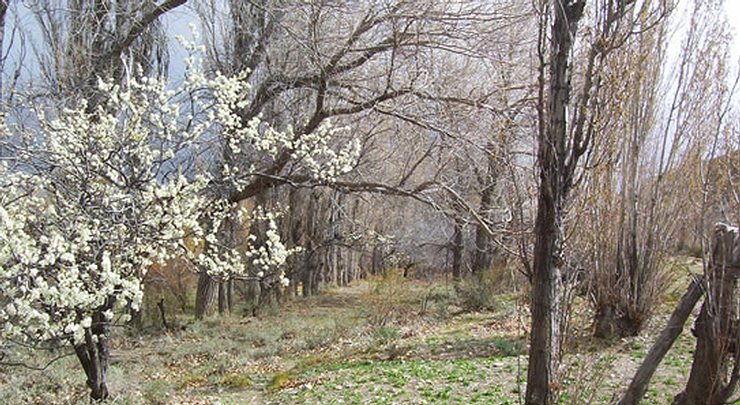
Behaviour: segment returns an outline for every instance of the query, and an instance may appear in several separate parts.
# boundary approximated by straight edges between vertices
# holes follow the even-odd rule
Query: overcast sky
[[[7,20],[8,24],[4,46],[4,54],[7,58],[6,68],[4,73],[6,81],[14,72],[14,65],[19,53],[25,53],[26,57],[23,64],[23,71],[27,74],[36,71],[35,61],[32,54],[29,50],[22,52],[19,48],[17,41],[12,41],[8,36],[14,31],[16,24],[26,28],[36,23],[25,6],[25,1],[12,3],[11,11],[12,17]],[[169,39],[173,39],[176,34],[190,37],[187,25],[188,23],[197,21],[193,12],[189,7],[185,6],[177,9],[165,15],[164,20]],[[732,58],[736,68],[740,62],[740,0],[725,0],[724,2],[727,18],[733,28],[734,42]],[[186,56],[184,50],[173,40],[170,47],[171,59],[170,76],[174,78],[181,77],[183,68],[181,61]],[[26,30],[27,40],[34,42],[38,41],[36,29]],[[14,49],[8,49],[12,44]],[[681,0],[685,1],[695,1],[693,0]]]
[[[733,27],[734,31],[735,42],[734,46],[735,60],[740,56],[740,39],[738,38],[740,35],[740,0],[725,0],[725,8],[727,12],[728,20]]]

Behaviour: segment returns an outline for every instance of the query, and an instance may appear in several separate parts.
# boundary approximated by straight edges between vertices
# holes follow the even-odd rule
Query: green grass
[[[503,369],[498,358],[476,358],[472,359],[429,360],[360,361],[335,363],[304,370],[298,378],[308,381],[321,379],[319,384],[312,385],[310,390],[303,387],[282,391],[270,400],[274,403],[318,403],[330,397],[339,403],[406,403],[418,401],[422,399],[432,403],[445,403],[454,399],[455,403],[471,402],[476,403],[507,403],[516,399],[517,395],[504,388],[515,381],[515,376]]]
[[[331,291],[317,297],[295,300],[280,312],[258,318],[230,316],[197,322],[181,314],[178,319],[187,326],[183,331],[134,336],[118,330],[113,340],[112,361],[108,376],[114,404],[216,403],[227,404],[302,404],[377,404],[430,403],[517,404],[525,386],[527,337],[522,328],[526,323],[521,306],[521,297],[510,293],[496,296],[496,311],[462,312],[455,305],[454,289],[444,284],[405,282],[402,299],[393,300],[390,307],[383,303],[384,297],[368,283]],[[664,324],[670,307],[666,305],[642,336],[609,345],[588,338],[588,329],[576,329],[580,340],[565,360],[568,372],[562,384],[561,404],[609,404],[625,386]],[[87,404],[87,391],[82,373],[74,356],[62,359],[44,371],[0,368],[0,400],[6,404]],[[686,383],[695,340],[686,329],[657,371],[643,404],[666,404]],[[37,364],[48,360],[48,355],[40,354]]]

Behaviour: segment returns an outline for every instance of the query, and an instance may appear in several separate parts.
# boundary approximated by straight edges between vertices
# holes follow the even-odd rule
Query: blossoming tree
[[[0,161],[0,290],[0,336],[2,340],[26,343],[70,342],[86,374],[92,399],[107,399],[106,370],[108,365],[110,326],[128,315],[121,309],[138,307],[143,296],[142,279],[149,265],[165,262],[175,255],[184,256],[213,276],[224,279],[235,275],[284,279],[281,266],[292,252],[281,241],[272,216],[261,213],[269,228],[267,243],[259,247],[251,242],[245,255],[220,244],[218,234],[225,217],[234,211],[234,203],[219,198],[211,189],[223,184],[237,188],[258,176],[250,166],[211,165],[221,168],[215,173],[207,168],[222,144],[229,155],[241,155],[239,162],[274,158],[275,153],[288,151],[295,165],[319,181],[328,181],[351,168],[359,147],[351,142],[338,149],[328,147],[339,130],[324,125],[314,133],[296,138],[290,130],[279,131],[257,118],[244,123],[234,112],[250,89],[242,78],[217,75],[207,78],[192,57],[180,88],[169,89],[165,80],[130,75],[121,86],[101,79],[98,87],[108,98],[91,108],[83,99],[77,107],[50,114],[31,102],[26,106],[39,119],[31,126],[5,124],[0,135],[0,150],[6,151]],[[204,240],[204,248],[196,252],[185,243],[189,237]]]

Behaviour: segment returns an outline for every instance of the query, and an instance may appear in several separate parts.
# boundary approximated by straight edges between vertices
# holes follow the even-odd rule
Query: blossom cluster
[[[37,125],[1,127],[0,148],[7,153],[0,162],[0,286],[0,338],[41,341],[62,338],[79,345],[88,339],[97,339],[95,322],[113,322],[115,312],[124,308],[137,310],[143,296],[142,280],[149,266],[184,255],[210,274],[222,278],[243,274],[260,277],[275,277],[285,286],[284,265],[288,256],[298,250],[287,248],[280,238],[275,215],[260,209],[254,218],[266,222],[265,242],[260,244],[250,236],[247,253],[240,253],[221,243],[222,227],[236,207],[209,192],[215,176],[201,167],[216,144],[230,149],[233,162],[254,161],[255,153],[267,161],[285,153],[317,180],[330,181],[354,167],[360,146],[350,141],[337,151],[330,147],[332,138],[342,130],[325,125],[312,134],[296,135],[292,130],[278,131],[257,117],[245,122],[239,112],[247,104],[249,88],[243,75],[206,77],[191,58],[182,86],[172,90],[164,80],[132,74],[122,85],[101,79],[98,86],[105,99],[92,105],[83,100],[75,107],[57,111],[33,104],[26,107],[36,111]],[[260,168],[236,163],[216,174],[219,180],[240,187],[254,180]],[[196,249],[186,242],[195,240],[204,248]]]
[[[219,134],[228,155],[245,157],[241,159],[231,159],[232,164],[224,164],[221,171],[221,180],[239,189],[251,183],[258,175],[263,174],[262,169],[255,161],[273,161],[283,154],[290,156],[292,172],[302,172],[315,181],[326,183],[334,182],[338,176],[350,172],[357,163],[361,148],[360,140],[353,138],[344,141],[341,136],[349,131],[344,127],[334,127],[330,119],[323,120],[312,133],[298,133],[291,124],[280,130],[274,127],[264,120],[261,114],[246,118],[242,113],[249,105],[250,100],[248,96],[251,89],[248,78],[250,71],[244,71],[231,77],[217,71],[212,79],[207,79],[202,70],[202,60],[196,56],[202,47],[179,36],[179,41],[190,54],[186,61],[185,80],[185,89],[198,100],[203,101],[198,95],[201,87],[209,87],[211,96],[202,108],[205,113],[205,123],[217,124]],[[197,39],[198,35],[191,26],[193,37]]]
[[[298,246],[288,249],[281,239],[278,230],[277,221],[279,213],[267,211],[262,207],[257,206],[254,210],[252,217],[253,220],[265,222],[267,227],[264,235],[265,241],[261,244],[257,244],[257,237],[254,235],[249,235],[248,240],[248,249],[245,255],[249,258],[253,275],[261,279],[270,276],[275,279],[283,286],[287,287],[289,284],[289,280],[285,275],[284,266],[289,256],[301,252],[302,248]]]

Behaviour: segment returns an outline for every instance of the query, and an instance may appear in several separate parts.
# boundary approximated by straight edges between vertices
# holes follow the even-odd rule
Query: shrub
[[[403,269],[396,268],[386,269],[383,275],[374,281],[372,290],[366,297],[366,306],[369,323],[373,326],[380,327],[386,326],[398,320],[403,311],[404,305],[410,299],[409,292],[410,286],[408,281],[403,275]]]
[[[506,274],[504,267],[496,267],[471,276],[459,282],[456,287],[460,307],[465,311],[492,311],[499,308],[499,303],[496,297],[503,289],[503,281]]]
[[[443,319],[447,314],[447,311],[450,304],[454,297],[454,291],[446,286],[434,286],[432,285],[424,292],[420,300],[420,313],[423,315],[431,312]]]
[[[325,347],[332,343],[338,337],[338,332],[335,324],[322,327],[317,327],[311,328],[304,338],[305,346],[306,350],[313,350]]]

